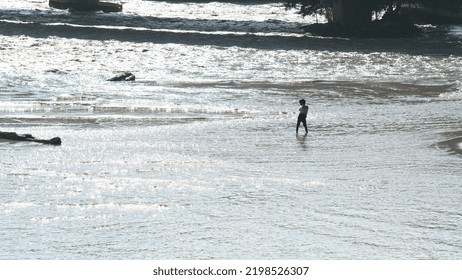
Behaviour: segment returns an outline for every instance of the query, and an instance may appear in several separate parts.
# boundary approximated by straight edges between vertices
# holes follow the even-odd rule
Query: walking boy
[[[299,129],[300,123],[303,123],[303,125],[305,129],[306,135],[308,132],[306,121],[307,114],[309,109],[307,105],[306,106],[306,101],[303,99],[302,98],[299,102],[302,107],[299,109],[300,113],[299,113],[297,122],[296,131],[297,135]]]

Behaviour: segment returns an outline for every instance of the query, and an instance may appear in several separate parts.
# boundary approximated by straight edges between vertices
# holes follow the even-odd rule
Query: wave
[[[440,95],[441,98],[445,100],[462,100],[462,92],[460,91],[456,91],[458,92],[447,92]]]
[[[440,95],[439,97],[444,100],[454,100],[452,101],[458,100],[462,100],[462,82],[458,81],[456,85],[457,86],[455,89],[451,90],[449,90],[441,94]]]
[[[141,106],[117,106],[103,105],[101,106],[92,106],[91,111],[96,112],[102,112],[125,113],[150,113],[148,114],[157,113],[185,114],[217,114],[222,115],[227,114],[231,115],[248,113],[249,112],[236,109],[226,108],[209,108],[179,107],[175,107]]]
[[[150,42],[160,44],[172,43],[190,45],[210,45],[226,47],[234,46],[263,49],[291,49],[298,50],[302,49],[313,50],[357,52],[388,52],[403,53],[415,55],[441,55],[446,56],[453,55],[462,56],[462,50],[458,41],[449,40],[446,35],[449,27],[433,28],[429,37],[390,39],[379,39],[371,40],[363,39],[347,40],[336,38],[321,38],[303,34],[301,28],[306,22],[294,22],[289,20],[269,18],[248,20],[174,17],[168,18],[157,16],[130,14],[103,15],[99,14],[70,14],[66,12],[33,11],[25,13],[17,10],[7,10],[0,13],[0,34],[8,36],[18,36],[23,35],[35,38],[48,38],[52,36],[92,40],[115,40],[127,42]]]

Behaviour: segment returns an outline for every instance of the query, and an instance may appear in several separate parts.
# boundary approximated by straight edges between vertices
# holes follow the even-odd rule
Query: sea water
[[[32,134],[41,140],[61,136],[63,143],[59,147],[33,143],[0,142],[0,259],[458,259],[462,257],[462,185],[461,181],[462,93],[462,26],[420,26],[424,35],[414,38],[386,39],[322,38],[303,33],[301,28],[317,19],[300,17],[294,10],[285,10],[283,4],[184,3],[132,0],[126,2],[122,14],[82,13],[51,9],[45,0],[7,0],[0,3],[0,130]],[[309,102],[308,135],[294,133],[301,98]],[[124,71],[131,71],[137,78],[131,82],[110,82],[106,80]]]

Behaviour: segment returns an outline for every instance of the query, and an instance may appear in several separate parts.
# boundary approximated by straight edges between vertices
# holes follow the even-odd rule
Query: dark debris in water
[[[62,142],[60,137],[56,137],[49,139],[38,139],[33,136],[30,134],[18,134],[14,132],[4,132],[0,131],[0,139],[11,141],[20,141],[33,142],[52,145],[61,145]]]
[[[461,155],[462,157],[462,136],[462,132],[459,132],[457,137],[447,140],[439,142],[436,144],[437,148],[448,152],[452,154]]]
[[[135,79],[135,75],[134,75],[130,72],[125,72],[108,79],[108,81],[134,81]]]

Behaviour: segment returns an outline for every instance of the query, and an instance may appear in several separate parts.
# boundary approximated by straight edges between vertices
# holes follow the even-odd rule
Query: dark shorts
[[[300,114],[299,113],[297,124],[300,125],[298,124],[303,123],[304,126],[306,126],[306,115]]]

